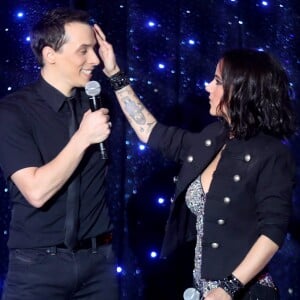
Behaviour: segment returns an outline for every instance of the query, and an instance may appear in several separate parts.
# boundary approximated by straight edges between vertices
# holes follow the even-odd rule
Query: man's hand
[[[101,29],[96,23],[93,28],[94,30],[96,39],[99,45],[99,55],[102,61],[103,61],[104,67],[103,72],[104,72],[106,76],[110,77],[120,71],[120,70],[116,62],[116,60],[112,45],[106,41],[106,39],[105,35]]]
[[[108,113],[109,113],[108,109],[104,108],[102,108],[92,113],[90,109],[85,113],[81,122],[78,130],[75,134],[86,147],[92,144],[96,144],[97,143],[102,142],[107,139],[111,131],[111,126],[109,120],[110,118]]]

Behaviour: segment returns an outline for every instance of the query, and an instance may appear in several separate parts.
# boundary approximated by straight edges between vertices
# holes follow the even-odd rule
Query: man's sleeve
[[[6,179],[7,179],[14,173],[19,170],[27,167],[40,166],[42,163],[40,154],[37,146],[34,141],[32,130],[30,125],[26,118],[25,114],[20,107],[12,103],[2,102],[1,100],[0,105],[0,165]]]

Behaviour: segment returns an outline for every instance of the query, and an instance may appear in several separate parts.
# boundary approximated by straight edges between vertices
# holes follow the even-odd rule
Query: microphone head
[[[86,85],[85,87],[85,91],[88,96],[93,96],[91,97],[99,95],[101,91],[101,87],[99,82],[95,81],[89,81]]]
[[[183,299],[186,300],[200,300],[200,293],[194,288],[188,288],[184,291],[183,295]]]

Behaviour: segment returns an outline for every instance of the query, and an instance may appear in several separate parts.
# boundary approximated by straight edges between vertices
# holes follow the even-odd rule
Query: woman
[[[117,65],[111,45],[105,41],[105,36],[96,25],[95,32],[100,48],[99,52],[104,64],[104,73],[108,76],[123,111],[141,141],[160,151],[166,156],[181,164],[175,194],[168,221],[162,251],[162,256],[167,256],[177,247],[183,243],[196,238],[196,243],[193,274],[195,287],[206,299],[278,299],[278,292],[270,275],[267,270],[267,264],[283,243],[286,234],[291,208],[291,202],[295,171],[295,164],[288,149],[281,141],[295,132],[287,77],[282,67],[267,53],[244,49],[227,51],[218,62],[213,80],[205,87],[209,94],[210,114],[217,117],[218,121],[208,126],[199,133],[192,133],[178,128],[166,126],[158,122],[139,100],[130,86],[128,80]]]

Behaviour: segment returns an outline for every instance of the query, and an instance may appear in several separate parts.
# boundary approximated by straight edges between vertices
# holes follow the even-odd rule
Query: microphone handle
[[[102,106],[101,100],[100,96],[90,96],[89,98],[89,102],[91,110],[91,111],[95,111],[100,109]],[[108,156],[106,148],[103,141],[99,143],[100,153],[100,158],[104,160],[108,159]]]

